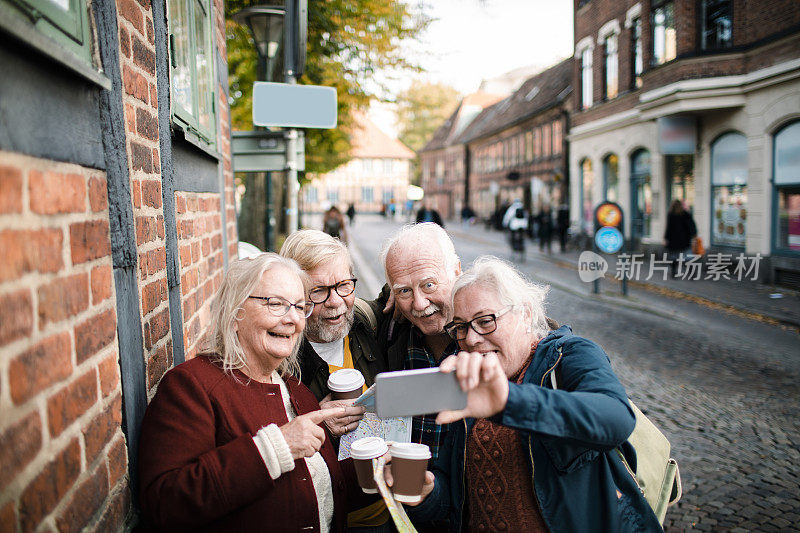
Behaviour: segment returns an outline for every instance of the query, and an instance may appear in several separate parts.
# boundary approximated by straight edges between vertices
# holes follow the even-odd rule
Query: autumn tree
[[[460,101],[461,95],[455,88],[439,83],[418,83],[412,85],[397,97],[397,121],[399,133],[399,139],[413,150],[418,151],[430,140],[434,133],[454,111]]]
[[[371,99],[388,97],[384,83],[393,75],[419,71],[418,66],[408,61],[403,55],[402,45],[404,41],[417,38],[430,22],[421,4],[397,0],[327,0],[308,2],[307,62],[305,72],[297,83],[329,86],[337,89],[339,126],[333,130],[306,130],[306,172],[324,173],[348,161],[350,147],[349,134],[352,127],[350,109],[366,109]],[[226,4],[229,80],[231,91],[231,114],[233,130],[252,130],[252,85],[256,77],[256,53],[247,29],[231,21],[231,16],[240,9],[255,3],[248,0],[227,0]]]

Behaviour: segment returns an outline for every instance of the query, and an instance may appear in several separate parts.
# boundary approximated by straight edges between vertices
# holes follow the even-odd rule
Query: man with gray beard
[[[339,240],[317,230],[301,230],[290,234],[281,248],[280,255],[295,260],[311,279],[309,298],[315,304],[313,312],[306,320],[303,341],[300,350],[301,380],[313,393],[323,408],[343,405],[341,401],[331,401],[327,381],[330,373],[343,368],[355,368],[361,372],[366,382],[364,390],[373,384],[377,373],[397,369],[388,367],[376,340],[377,320],[385,320],[380,303],[360,301],[356,306],[355,285],[357,280],[353,277],[353,264],[346,246]],[[351,406],[352,400],[348,402],[346,414],[341,417],[327,420],[326,424],[335,437],[356,429],[363,416],[363,408]]]
[[[330,373],[343,368],[354,368],[360,371],[366,382],[363,390],[372,385],[378,373],[399,368],[389,368],[376,339],[376,333],[380,324],[390,318],[381,312],[385,304],[378,301],[366,302],[356,298],[352,260],[346,246],[338,239],[318,230],[301,230],[291,234],[281,247],[280,255],[295,260],[311,279],[308,297],[315,305],[312,314],[307,318],[300,350],[301,380],[313,393],[323,409],[330,407],[345,407],[345,413],[340,418],[330,418],[325,421],[332,435],[338,437],[357,428],[359,421],[363,418],[364,408],[352,405],[354,400],[332,400],[327,382]],[[348,532],[364,532],[382,533],[393,530],[390,515],[383,501],[379,499],[368,506],[351,512],[347,517]]]

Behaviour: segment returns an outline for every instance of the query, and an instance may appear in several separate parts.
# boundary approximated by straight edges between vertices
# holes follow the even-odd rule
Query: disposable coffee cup
[[[353,399],[358,398],[362,392],[362,388],[365,383],[365,380],[361,372],[355,369],[342,369],[330,374],[327,383],[328,387],[331,391],[332,400]]]
[[[378,490],[374,477],[372,460],[385,454],[388,449],[387,443],[381,437],[365,437],[352,442],[350,450],[359,484],[363,491],[368,494],[376,494]]]
[[[425,473],[431,454],[428,445],[413,443],[393,443],[391,449],[391,469],[393,480],[392,490],[397,501],[405,503],[417,503],[421,501],[421,494],[425,479]]]

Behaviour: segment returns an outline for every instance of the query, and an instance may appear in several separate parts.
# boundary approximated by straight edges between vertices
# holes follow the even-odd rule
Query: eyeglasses
[[[293,307],[301,317],[308,318],[313,311],[314,307],[314,302],[308,302],[293,304],[282,298],[278,297],[249,296],[248,298],[262,300],[266,302],[264,305],[273,316],[281,317],[287,314]]]
[[[316,304],[321,304],[327,301],[333,288],[340,297],[344,297],[348,296],[354,292],[357,278],[352,278],[341,281],[333,285],[325,286],[318,286],[311,289],[309,293],[309,299]]]
[[[469,327],[480,335],[486,335],[494,332],[497,328],[496,320],[503,315],[515,307],[512,305],[504,308],[496,313],[483,315],[477,317],[467,322],[459,322],[453,321],[444,326],[445,332],[452,338],[457,341],[465,340],[467,336]]]

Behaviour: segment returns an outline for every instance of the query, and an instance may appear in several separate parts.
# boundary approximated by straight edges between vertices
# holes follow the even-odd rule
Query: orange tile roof
[[[415,158],[415,153],[400,141],[383,132],[363,113],[357,111],[354,115],[354,126],[351,140],[353,148],[351,152],[352,158],[386,158],[411,159]]]

